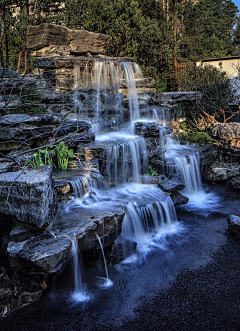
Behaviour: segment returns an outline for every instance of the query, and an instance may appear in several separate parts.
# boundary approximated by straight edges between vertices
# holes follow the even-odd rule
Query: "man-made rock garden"
[[[103,56],[110,42],[110,36],[84,31],[75,31],[51,24],[42,24],[36,27],[30,26],[27,32],[27,46],[34,50],[33,70],[31,74],[21,75],[6,68],[0,70],[0,88],[2,92],[0,103],[0,227],[1,250],[0,254],[1,270],[0,315],[4,316],[11,311],[37,299],[45,289],[51,285],[53,278],[64,271],[75,253],[73,249],[76,241],[80,252],[88,252],[88,258],[94,260],[96,250],[104,249],[108,264],[117,263],[137,252],[147,233],[154,237],[160,228],[167,230],[178,222],[174,206],[188,205],[194,195],[204,194],[200,170],[204,179],[213,182],[226,182],[236,190],[240,189],[240,123],[215,123],[210,136],[203,136],[205,145],[188,143],[182,139],[181,123],[186,121],[182,117],[180,103],[197,102],[202,97],[200,92],[155,93],[155,81],[151,78],[144,78],[138,65],[129,58],[112,58]],[[239,215],[229,215],[229,229],[239,237]],[[79,286],[75,291],[82,291]]]

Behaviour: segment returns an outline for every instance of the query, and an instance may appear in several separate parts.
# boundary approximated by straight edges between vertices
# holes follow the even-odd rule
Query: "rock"
[[[240,239],[240,218],[239,216],[231,215],[232,216],[228,217],[227,222],[228,220],[228,227],[229,231],[235,235]]]
[[[235,122],[229,123],[216,123],[213,127],[211,133],[214,138],[218,139],[218,145],[223,148],[226,149],[230,149],[234,151],[240,152],[240,123]]]
[[[64,238],[56,238],[49,233],[43,233],[43,234],[32,236],[26,240],[18,242],[16,241],[10,241],[8,245],[7,250],[9,256],[10,264],[11,268],[15,270],[27,269],[34,265],[38,268],[45,272],[50,273],[55,273],[59,271],[68,262],[71,255],[71,240]],[[27,260],[28,264],[25,264]]]
[[[45,166],[36,168],[20,170],[14,172],[0,173],[0,212],[7,215],[15,216],[19,221],[34,225],[39,228],[43,228],[52,223],[57,211],[57,201],[55,192],[53,187],[52,172],[52,166]]]
[[[238,177],[233,178],[230,183],[231,183],[234,188],[235,189],[240,190],[240,176],[236,176]]]
[[[54,144],[56,140],[59,140],[59,137],[66,137],[66,144],[70,147],[76,146],[82,143],[88,143],[94,140],[94,135],[89,133],[91,125],[84,121],[63,121],[63,118],[61,114],[44,115],[29,116],[29,115],[20,114],[18,115],[6,115],[1,118],[2,125],[0,127],[0,151],[10,151],[16,148],[21,149],[26,148],[25,140],[27,140],[28,147],[34,145],[34,147],[50,144]],[[7,123],[11,123],[12,125],[7,126]],[[54,136],[55,139],[51,140]]]
[[[230,163],[218,162],[214,162],[207,170],[207,171],[204,177],[207,180],[215,181],[217,182],[226,181],[232,178],[240,175],[240,165],[237,163]]]
[[[110,36],[100,33],[95,33],[84,30],[71,30],[63,26],[47,23],[43,23],[38,26],[28,26],[26,39],[28,48],[34,48],[39,49],[44,48],[47,46],[55,45],[58,46],[70,46],[71,53],[79,55],[80,54],[85,54],[89,52],[92,54],[104,54],[108,47],[112,38]]]
[[[201,92],[167,92],[165,93],[155,93],[152,97],[150,103],[150,104],[155,105],[164,104],[170,102],[180,102],[192,100],[196,100],[201,98]]]
[[[170,193],[180,190],[184,189],[186,187],[183,184],[176,181],[172,179],[171,179],[167,180],[168,181],[158,183],[158,187],[164,191],[165,192]]]
[[[5,78],[17,78],[19,77],[18,73],[9,68],[6,68],[0,67],[0,79]]]
[[[234,123],[217,123],[214,125],[211,133],[213,137],[214,137],[227,141],[235,139],[240,139],[240,123],[232,122]]]
[[[181,205],[183,204],[187,204],[189,200],[189,198],[185,196],[184,196],[180,193],[176,191],[174,192],[172,192],[171,195],[170,195],[173,202],[175,206]]]

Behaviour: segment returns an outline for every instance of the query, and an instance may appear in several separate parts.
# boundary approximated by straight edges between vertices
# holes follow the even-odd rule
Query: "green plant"
[[[187,125],[187,123],[186,122],[182,122],[180,126],[180,132],[179,130],[176,134],[180,139],[181,140],[196,144],[203,145],[211,143],[215,142],[214,141],[209,135],[207,132],[200,131],[199,132],[197,128]]]
[[[48,151],[48,148],[44,149],[40,149],[35,153],[33,155],[33,159],[25,162],[25,165],[29,165],[33,167],[37,167],[45,165],[50,165],[52,164],[56,169],[56,167],[53,162],[51,157],[50,154],[53,154],[55,151],[55,149]],[[44,157],[44,160],[41,158]]]
[[[68,148],[65,144],[64,141],[61,141],[59,145],[59,146],[56,147],[57,154],[58,168],[62,169],[63,170],[67,170],[68,165],[69,161],[69,158],[75,158],[75,156],[73,154],[73,149],[68,150]]]
[[[149,164],[150,175],[153,176],[157,176],[158,174],[156,170],[157,169],[152,168],[151,164],[150,166]]]

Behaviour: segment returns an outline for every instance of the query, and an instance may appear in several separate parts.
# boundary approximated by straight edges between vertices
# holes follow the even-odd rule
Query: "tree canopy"
[[[237,51],[238,35],[233,39],[234,31],[233,27],[236,21],[237,9],[232,0],[200,0],[196,2],[179,0],[168,0],[168,6],[164,7],[162,1],[151,0],[66,0],[61,2],[66,6],[58,7],[50,0],[39,1],[23,0],[16,1],[12,0],[0,0],[0,23],[1,35],[0,46],[1,66],[9,66],[15,71],[19,66],[20,56],[24,62],[26,26],[30,24],[37,25],[43,22],[50,22],[63,25],[73,29],[86,29],[90,31],[105,33],[112,36],[112,41],[107,55],[116,56],[131,56],[141,65],[147,74],[160,78],[164,72],[173,64],[175,58],[179,62],[194,61],[205,58],[235,55]]]

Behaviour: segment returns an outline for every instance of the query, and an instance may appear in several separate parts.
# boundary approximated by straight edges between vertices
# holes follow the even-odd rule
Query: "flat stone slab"
[[[80,213],[75,211],[65,214],[60,213],[51,230],[40,234],[30,232],[23,228],[18,227],[13,230],[10,235],[10,241],[7,250],[9,255],[11,268],[15,270],[30,268],[34,266],[39,270],[49,273],[56,273],[62,270],[72,256],[72,242],[75,236],[81,251],[86,251],[95,248],[100,249],[96,234],[101,238],[103,246],[107,246],[113,243],[121,231],[121,226],[125,213],[123,209],[116,209],[112,211],[98,212],[92,211]]]
[[[43,228],[52,223],[57,211],[57,200],[53,185],[52,174],[52,166],[42,166],[44,167],[32,168],[33,169],[27,168],[13,172],[0,173],[0,212],[4,214],[15,216],[20,221],[34,225],[39,228]]]
[[[176,191],[184,189],[186,187],[183,184],[176,181],[172,179],[169,179],[169,180],[161,182],[157,186],[165,192],[171,193]]]
[[[230,215],[232,216],[228,217],[227,221],[228,223],[228,227],[229,231],[235,235],[240,239],[240,217],[235,215]]]
[[[43,23],[38,26],[28,26],[26,39],[28,48],[35,48],[40,49],[44,47],[52,45],[61,46],[61,45],[70,46],[71,53],[78,54],[85,54],[89,52],[92,54],[104,54],[109,45],[112,38],[108,35],[100,33],[95,33],[84,30],[73,30],[66,28],[66,27],[48,23]]]
[[[172,101],[176,102],[180,102],[192,100],[196,100],[201,98],[202,94],[202,93],[198,91],[194,92],[190,91],[185,91],[187,92],[173,92],[159,93],[155,93],[152,97],[150,103],[153,104],[160,104],[167,103]]]

